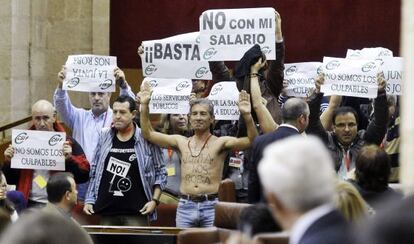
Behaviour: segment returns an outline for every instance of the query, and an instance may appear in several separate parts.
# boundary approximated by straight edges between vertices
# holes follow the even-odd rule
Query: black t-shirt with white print
[[[98,197],[94,207],[95,213],[103,215],[130,215],[139,214],[139,211],[148,201],[144,191],[139,171],[137,159],[134,148],[135,140],[134,136],[129,140],[125,142],[120,141],[115,135],[113,141],[113,145],[105,160],[105,165],[99,188]]]

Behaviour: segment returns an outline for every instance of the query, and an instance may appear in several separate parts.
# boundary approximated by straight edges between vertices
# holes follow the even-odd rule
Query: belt
[[[180,197],[181,199],[190,200],[194,202],[202,202],[207,200],[211,201],[216,199],[217,197],[218,199],[218,195],[216,192],[215,194],[211,194],[195,195],[181,194]]]

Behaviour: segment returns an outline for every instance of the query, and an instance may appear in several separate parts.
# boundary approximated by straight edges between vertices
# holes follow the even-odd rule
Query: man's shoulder
[[[61,215],[61,214],[58,210],[55,205],[49,202],[45,205],[46,206],[42,208],[39,210],[45,213],[47,213],[54,214]]]
[[[350,243],[350,226],[341,214],[337,210],[333,210],[324,215],[319,218],[307,229],[299,243],[302,244],[310,244],[338,243]]]
[[[257,137],[256,137],[255,141],[257,144],[266,143],[267,143],[278,140],[291,135],[299,135],[299,133],[294,129],[289,127],[281,126],[275,130],[275,131],[264,134]]]

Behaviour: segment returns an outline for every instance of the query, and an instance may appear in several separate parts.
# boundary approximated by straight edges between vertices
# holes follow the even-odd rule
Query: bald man
[[[44,207],[47,201],[46,185],[41,182],[47,182],[49,178],[55,171],[33,169],[13,169],[14,173],[10,175],[17,175],[17,190],[22,192],[28,203],[28,207]],[[65,158],[65,168],[67,172],[71,172],[74,176],[76,183],[82,183],[87,181],[89,177],[89,172],[90,166],[80,145],[74,139],[67,135],[67,139],[63,146],[63,150]],[[45,100],[40,100],[32,105],[32,121],[33,125],[28,129],[32,130],[65,132],[64,128],[57,122],[56,110],[50,102]],[[10,145],[4,152],[5,160],[3,167],[5,167],[7,171],[10,166],[11,159],[14,154],[14,148]]]

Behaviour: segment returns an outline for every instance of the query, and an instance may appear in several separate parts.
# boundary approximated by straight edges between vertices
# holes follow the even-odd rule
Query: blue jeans
[[[180,228],[199,227],[209,227],[213,226],[214,220],[214,210],[215,204],[219,201],[216,199],[211,201],[207,200],[202,202],[196,202],[189,200],[180,198],[178,205],[176,216],[176,226]]]

